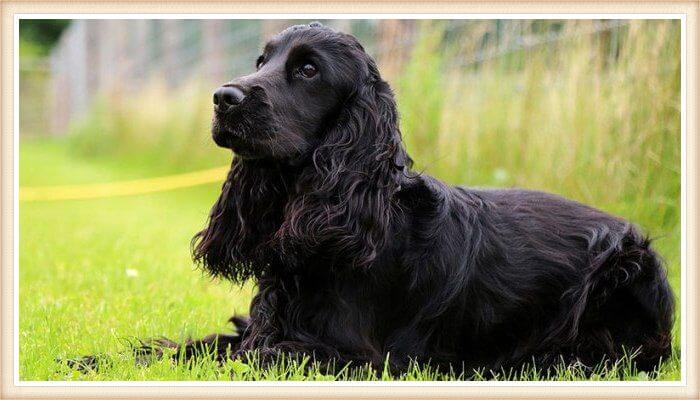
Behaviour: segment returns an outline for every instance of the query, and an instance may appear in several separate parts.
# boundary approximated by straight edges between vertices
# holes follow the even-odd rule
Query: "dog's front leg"
[[[299,314],[295,311],[304,307],[299,301],[295,293],[290,291],[283,281],[275,279],[267,279],[259,281],[259,291],[252,300],[250,312],[250,318],[244,331],[239,331],[242,337],[241,345],[236,355],[245,358],[251,353],[256,353],[263,363],[273,362],[283,356],[296,358],[311,357],[314,361],[339,363],[345,360],[336,349],[324,343],[318,338],[301,319],[294,316]]]
[[[272,347],[275,343],[280,341],[282,334],[281,330],[280,303],[280,292],[275,281],[268,279],[263,279],[258,282],[259,289],[252,300],[250,310],[250,317],[244,331],[240,332],[243,338],[238,353],[241,354],[246,352],[257,351]]]

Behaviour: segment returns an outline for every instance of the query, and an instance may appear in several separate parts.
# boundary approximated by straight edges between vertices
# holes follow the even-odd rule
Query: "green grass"
[[[233,312],[247,313],[252,288],[237,289],[226,283],[213,282],[194,269],[189,256],[189,241],[194,232],[204,224],[211,201],[218,193],[218,184],[151,195],[78,201],[21,203],[20,210],[20,375],[22,379],[62,379],[66,377],[57,372],[53,358],[124,350],[123,338],[150,337],[166,334],[181,339],[189,335],[199,336],[216,331],[228,331],[225,321]],[[26,143],[21,144],[21,185],[70,183],[96,181],[115,181],[130,177],[129,168],[121,168],[115,163],[100,163],[67,157],[66,147],[53,143]],[[140,376],[144,379],[156,379],[156,370]],[[119,371],[114,371],[110,379],[120,379]],[[127,270],[137,270],[137,276],[128,276]]]
[[[440,24],[422,24],[417,48],[399,75],[387,77],[396,89],[406,144],[418,168],[449,182],[474,186],[521,187],[555,192],[632,220],[655,239],[654,246],[666,261],[671,285],[680,298],[680,190],[679,23],[666,21],[636,21],[620,29],[619,55],[611,61],[604,35],[578,36],[461,69],[451,68],[449,55],[472,43],[467,40],[444,47]],[[164,335],[179,341],[229,329],[225,322],[232,313],[246,313],[254,289],[251,284],[242,289],[207,278],[194,268],[189,255],[189,239],[202,226],[220,187],[216,184],[147,195],[73,201],[20,203],[20,380],[281,380],[368,379],[439,380],[464,378],[459,372],[441,374],[426,368],[414,368],[399,377],[357,365],[332,376],[309,360],[281,360],[269,370],[237,360],[220,367],[206,358],[186,367],[162,360],[137,368],[127,350],[129,340]],[[210,115],[208,88],[195,82],[179,90],[167,90],[157,82],[128,97],[106,96],[94,104],[87,118],[76,122],[64,140],[22,139],[20,147],[20,186],[31,186],[109,182],[170,174],[226,164],[231,156],[213,145],[207,133]],[[680,380],[680,299],[673,334],[674,355],[655,374],[637,374],[627,360],[590,378],[600,380]],[[474,379],[519,380],[582,380],[587,378],[574,367],[547,376],[533,366],[523,371],[479,372]],[[105,353],[109,366],[84,375],[60,366],[54,359]],[[587,22],[568,22],[564,29],[574,32]]]

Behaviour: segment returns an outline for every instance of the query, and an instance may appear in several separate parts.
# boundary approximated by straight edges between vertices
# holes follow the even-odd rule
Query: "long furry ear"
[[[297,184],[298,195],[287,205],[285,222],[278,232],[278,238],[282,245],[282,253],[291,260],[296,256],[309,256],[305,252],[322,253],[332,258],[332,263],[350,264],[361,267],[370,266],[387,241],[392,217],[396,210],[392,206],[392,197],[399,190],[404,172],[411,166],[411,160],[404,150],[398,125],[398,118],[393,94],[388,84],[380,79],[376,66],[372,60],[369,64],[369,78],[352,94],[340,113],[336,124],[325,135],[323,141],[313,153],[312,163],[302,175]]]
[[[249,275],[244,271],[239,274],[236,264],[233,247],[239,234],[239,220],[236,214],[235,200],[232,188],[239,167],[235,160],[222,187],[220,195],[211,210],[205,228],[196,234],[192,240],[192,252],[194,260],[203,267],[210,275],[220,276],[234,280],[246,279],[238,275]]]
[[[220,194],[210,212],[206,227],[195,235],[192,241],[192,252],[194,260],[211,275],[228,279],[241,284],[250,278],[259,278],[263,272],[273,261],[273,255],[262,246],[281,224],[281,216],[286,196],[285,172],[271,168],[234,158],[231,168]]]

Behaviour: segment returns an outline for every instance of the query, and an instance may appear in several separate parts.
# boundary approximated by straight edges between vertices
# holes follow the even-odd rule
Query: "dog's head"
[[[268,257],[275,253],[288,265],[301,264],[305,256],[323,254],[339,263],[360,266],[369,266],[389,239],[389,227],[394,213],[392,200],[411,164],[402,144],[394,96],[388,84],[381,79],[375,62],[353,36],[313,23],[290,27],[273,38],[257,60],[257,72],[234,80],[218,89],[214,96],[215,110],[212,126],[213,139],[221,146],[233,149],[236,154],[228,180],[210,214],[208,226],[195,237],[194,256],[213,274],[241,281],[251,276],[258,276],[271,262]]]
[[[256,61],[256,71],[252,74],[237,78],[217,89],[214,94],[214,114],[212,124],[213,139],[220,146],[233,149],[242,159],[263,159],[292,162],[302,159],[322,141],[323,134],[337,119],[339,111],[352,95],[360,90],[360,86],[370,81],[379,79],[374,63],[354,37],[331,29],[318,23],[289,27],[271,39],[265,46],[263,52]]]

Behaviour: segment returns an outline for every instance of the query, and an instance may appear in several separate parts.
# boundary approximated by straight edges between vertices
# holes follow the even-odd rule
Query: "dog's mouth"
[[[269,126],[264,122],[270,119],[257,117],[249,112],[249,110],[241,109],[226,113],[215,112],[212,121],[211,133],[213,141],[220,147],[231,149],[240,157],[250,159],[262,158],[264,152],[264,138],[270,136],[265,133],[270,130]]]
[[[239,135],[235,129],[229,129],[225,127],[221,126],[216,117],[215,117],[213,121],[211,130],[212,136],[213,141],[220,147],[232,149],[236,146],[243,142]]]
[[[228,129],[212,126],[212,138],[217,145],[221,147],[230,149],[240,157],[254,159],[259,157],[259,151],[255,149],[258,147],[253,141],[243,138],[237,129]]]

